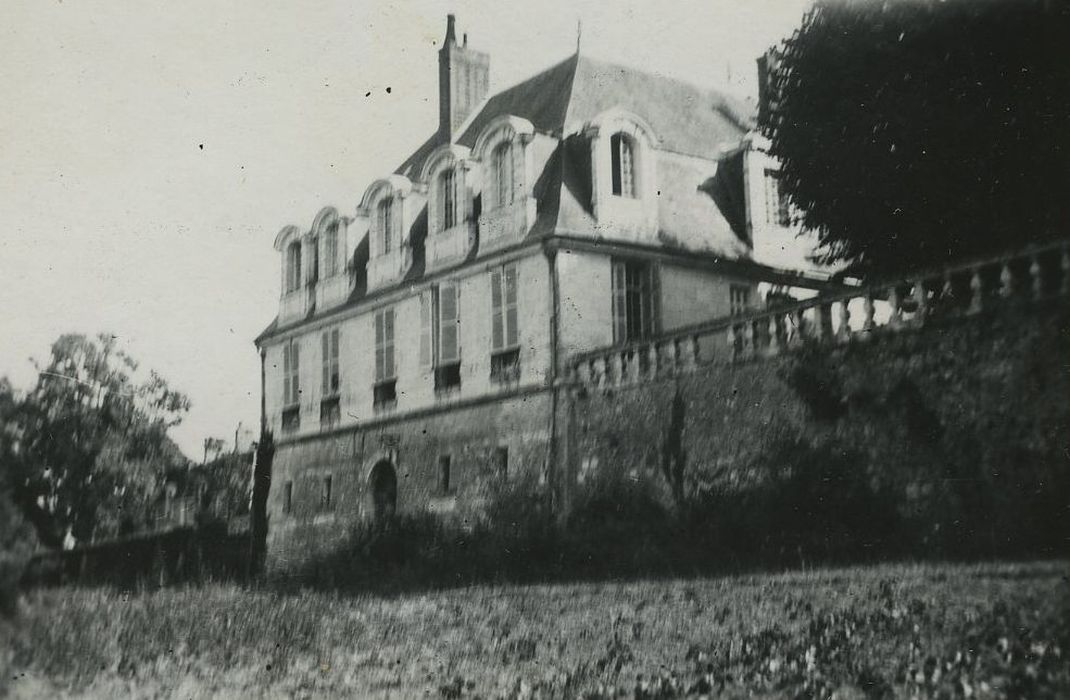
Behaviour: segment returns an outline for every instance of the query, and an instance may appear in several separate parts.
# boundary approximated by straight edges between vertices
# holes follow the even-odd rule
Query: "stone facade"
[[[817,290],[827,287],[823,277],[767,267],[752,255],[758,231],[748,223],[749,200],[767,180],[746,182],[746,169],[733,169],[724,159],[750,147],[751,118],[745,106],[721,94],[576,55],[486,100],[489,58],[457,42],[452,16],[440,58],[440,125],[435,134],[395,171],[370,185],[351,214],[325,207],[308,230],[287,225],[276,238],[282,272],[279,316],[257,339],[263,365],[263,426],[277,445],[267,509],[269,566],[286,567],[342,536],[353,525],[392,513],[432,512],[463,524],[479,516],[488,495],[503,479],[553,491],[565,372],[573,355],[600,347],[621,345],[757,307],[761,288],[788,283]],[[764,225],[759,236],[793,235]]]

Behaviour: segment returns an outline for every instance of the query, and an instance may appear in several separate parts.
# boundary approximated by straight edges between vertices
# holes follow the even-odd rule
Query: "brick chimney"
[[[489,81],[489,55],[469,49],[466,34],[462,44],[458,45],[455,32],[455,15],[448,14],[445,40],[439,54],[439,85],[440,113],[439,132],[452,141],[459,126],[487,94]]]

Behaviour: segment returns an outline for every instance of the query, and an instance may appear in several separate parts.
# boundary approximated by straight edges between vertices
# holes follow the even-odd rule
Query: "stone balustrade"
[[[866,338],[879,327],[891,331],[921,326],[928,318],[975,315],[1007,303],[1034,302],[1061,296],[1070,298],[1070,241],[1061,241],[994,258],[975,261],[886,283],[861,286],[854,290],[827,295],[684,328],[646,340],[578,354],[571,359],[572,382],[599,388],[636,383],[692,370],[699,365],[775,356],[809,341],[837,343]]]

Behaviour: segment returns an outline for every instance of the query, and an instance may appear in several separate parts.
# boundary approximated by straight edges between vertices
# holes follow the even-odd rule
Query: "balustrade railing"
[[[1028,302],[1061,296],[1070,297],[1070,240],[1028,248],[1013,254],[961,264],[941,270],[914,275],[891,282],[866,285],[849,290],[683,328],[647,340],[576,354],[571,360],[572,380],[585,385],[603,387],[634,383],[693,369],[699,365],[774,356],[810,340],[834,343],[865,337],[879,327],[893,330],[920,326],[928,318],[976,315],[998,305],[1017,301]]]

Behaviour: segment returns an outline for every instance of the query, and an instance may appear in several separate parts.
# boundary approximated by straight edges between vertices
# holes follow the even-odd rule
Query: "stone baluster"
[[[695,348],[693,336],[689,335],[677,339],[677,343],[679,350],[680,361],[681,369],[690,369],[694,367],[696,363],[695,358]]]
[[[816,339],[823,340],[825,336],[826,325],[825,322],[825,317],[828,312],[828,308],[823,304],[818,304],[812,307],[814,322],[813,334]]]
[[[611,353],[609,361],[609,375],[607,378],[607,384],[615,384],[623,383],[624,379],[622,360],[622,351],[616,350]]]
[[[975,267],[972,271],[970,282],[971,296],[970,305],[967,312],[969,314],[977,314],[984,310],[984,285],[980,267]]]
[[[796,346],[801,344],[805,341],[806,327],[806,323],[804,310],[800,309],[792,313],[790,317],[793,322],[791,340],[791,344]]]
[[[1038,301],[1043,298],[1043,284],[1042,269],[1039,262],[1039,257],[1036,253],[1031,256],[1031,263],[1029,268],[1029,272],[1032,282],[1033,300]]]
[[[843,340],[849,339],[851,335],[850,318],[850,312],[849,305],[850,299],[844,299],[838,302],[839,307],[837,337],[838,339]]]
[[[924,279],[919,279],[914,282],[913,294],[916,307],[915,318],[919,323],[923,322],[928,313],[928,299]]]
[[[630,353],[628,364],[628,369],[629,381],[633,383],[639,383],[641,379],[641,365],[640,358],[642,349],[638,347],[633,347]]]
[[[744,325],[744,338],[743,357],[750,357],[756,353],[756,338],[755,329],[753,321],[747,321]]]
[[[658,376],[659,370],[659,360],[656,343],[650,343],[645,348],[645,352],[647,353],[649,364],[649,368],[648,373],[651,378]]]
[[[875,312],[875,307],[872,293],[867,293],[864,298],[864,312],[863,331],[872,331],[875,327],[875,322],[874,318]]]
[[[769,342],[767,348],[767,352],[770,356],[774,356],[778,354],[780,350],[780,339],[778,336],[778,314],[774,314],[768,318],[768,326]]]
[[[1003,263],[1000,275],[1000,296],[1006,299],[1012,297],[1014,290],[1014,283],[1013,274],[1010,267],[1009,262]]]
[[[676,371],[677,367],[676,344],[675,339],[670,339],[661,343],[659,348],[660,352],[664,358],[664,363],[666,374],[672,375]]]
[[[726,343],[730,360],[736,359],[737,351],[737,334],[735,326],[733,324],[729,324],[726,329]]]
[[[951,271],[946,271],[944,277],[944,282],[941,288],[939,304],[945,313],[949,312],[954,302],[954,289]]]
[[[897,285],[892,285],[889,290],[888,299],[890,307],[890,314],[888,322],[888,327],[896,328],[900,326],[902,322],[902,311],[899,291]]]
[[[573,368],[573,375],[576,382],[582,385],[586,385],[588,383],[589,375],[589,369],[586,361],[579,361]]]
[[[592,370],[594,382],[598,387],[603,387],[607,385],[606,368],[606,361],[604,356],[600,356],[593,359]]]
[[[689,347],[691,348],[690,353],[693,365],[697,367],[702,361],[699,339],[698,335],[689,335],[686,341]]]
[[[1063,295],[1070,295],[1070,246],[1065,246],[1062,248],[1060,265],[1061,275],[1061,281],[1060,290]]]

